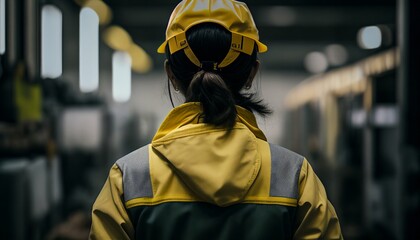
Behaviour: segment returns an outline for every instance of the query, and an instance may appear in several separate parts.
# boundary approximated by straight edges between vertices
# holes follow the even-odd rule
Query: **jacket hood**
[[[259,172],[261,161],[261,156],[257,146],[257,138],[266,140],[264,135],[258,128],[253,113],[237,106],[238,118],[233,130],[228,134],[224,128],[217,128],[212,125],[200,123],[201,105],[197,103],[186,103],[172,110],[160,127],[152,142],[152,148],[173,170],[189,189],[204,201],[221,206],[226,206],[239,202],[244,198]]]

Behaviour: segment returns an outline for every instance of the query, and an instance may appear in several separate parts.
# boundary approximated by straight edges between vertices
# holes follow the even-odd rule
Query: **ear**
[[[178,91],[177,80],[174,74],[173,73],[173,72],[168,61],[169,60],[165,60],[164,65],[164,67],[168,77],[172,84],[175,90]]]
[[[249,74],[247,82],[245,83],[245,87],[246,89],[250,89],[252,85],[254,79],[259,69],[260,65],[260,64],[259,60],[255,60],[257,61],[254,64],[254,65],[251,70],[250,74]]]

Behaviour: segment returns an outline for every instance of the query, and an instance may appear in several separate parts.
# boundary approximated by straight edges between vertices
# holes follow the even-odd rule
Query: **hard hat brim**
[[[157,50],[158,53],[163,53],[161,54],[165,53],[166,45],[167,45],[167,41],[166,41],[162,43]]]
[[[261,53],[267,52],[268,48],[266,45],[257,40],[254,40],[256,43],[258,47],[258,52]],[[163,42],[158,48],[157,51],[158,53],[162,53],[162,54],[166,52],[166,50],[165,52],[166,46],[168,41]]]
[[[265,44],[261,43],[260,41],[254,40],[256,43],[258,47],[258,52],[261,53],[267,52],[268,48]]]

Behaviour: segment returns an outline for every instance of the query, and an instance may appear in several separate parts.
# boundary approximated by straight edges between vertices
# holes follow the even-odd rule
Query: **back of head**
[[[168,60],[167,65],[172,74],[168,74],[174,84],[184,95],[187,102],[200,102],[202,105],[204,122],[231,129],[235,123],[236,117],[235,104],[264,115],[270,112],[267,107],[254,97],[253,93],[244,93],[242,89],[250,85],[259,65],[257,58],[257,51],[266,50],[266,46],[259,42],[257,30],[247,7],[242,3],[228,0],[212,1],[182,1],[180,5],[186,2],[197,2],[210,9],[208,14],[200,19],[195,13],[196,22],[182,22],[182,17],[187,17],[188,13],[177,17],[173,14],[179,14],[178,6],[174,11],[168,24],[167,39],[163,45],[165,49],[159,48],[159,52],[165,52]],[[225,23],[218,19],[222,13],[228,16],[238,13],[235,7],[229,8],[229,3],[241,4],[242,11],[247,10],[248,20],[239,19],[242,25],[246,24],[251,26],[239,26],[232,19]],[[222,12],[211,14],[213,5],[217,5],[218,1],[228,6]],[[173,25],[174,21],[178,21],[177,26],[184,23],[190,25],[177,30]],[[252,29],[251,35],[239,29]],[[234,30],[226,26],[236,26]]]

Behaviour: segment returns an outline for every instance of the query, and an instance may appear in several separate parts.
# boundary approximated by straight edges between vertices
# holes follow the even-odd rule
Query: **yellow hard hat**
[[[241,2],[230,0],[183,0],[177,6],[171,14],[166,31],[166,40],[160,46],[157,51],[164,54],[167,43],[171,54],[183,49],[187,57],[196,65],[200,67],[202,65],[190,48],[185,34],[188,29],[198,24],[206,22],[210,22],[218,24],[224,27],[232,33],[232,38],[231,47],[227,55],[223,61],[214,68],[221,68],[230,64],[239,56],[240,52],[251,55],[253,51],[255,42],[257,45],[259,53],[267,51],[267,46],[260,42],[257,28],[250,12],[246,4]]]

